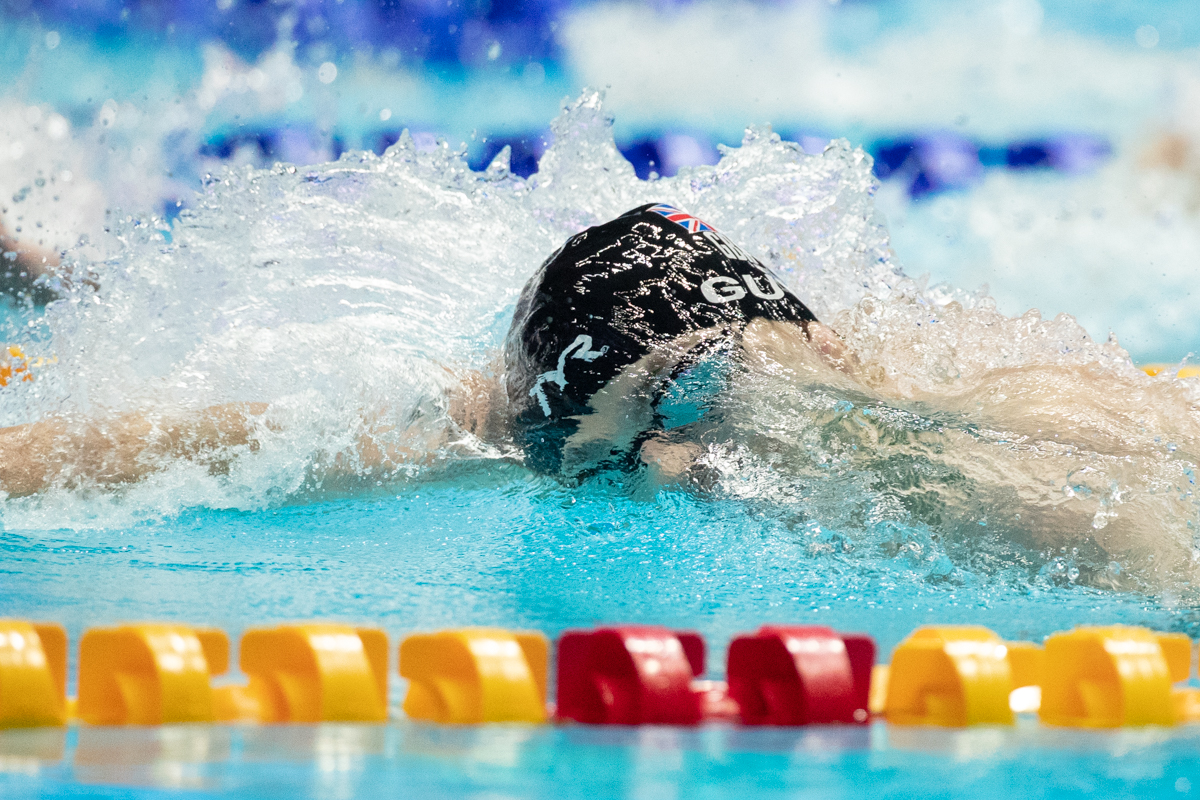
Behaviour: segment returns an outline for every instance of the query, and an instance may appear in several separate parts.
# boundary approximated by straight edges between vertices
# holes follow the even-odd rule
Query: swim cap
[[[649,204],[573,236],[541,266],[522,290],[505,346],[506,385],[518,444],[524,446],[527,464],[540,471],[560,472],[563,444],[590,409],[592,397],[624,369],[650,353],[654,348],[689,333],[711,329],[739,331],[755,317],[806,325],[816,317],[759,262],[704,222],[667,204]]]

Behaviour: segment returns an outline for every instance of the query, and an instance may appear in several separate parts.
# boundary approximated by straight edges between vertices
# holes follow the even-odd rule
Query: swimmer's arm
[[[22,496],[35,493],[45,488],[61,469],[62,463],[58,445],[65,435],[59,420],[47,420],[36,423],[0,429],[0,490],[10,496]]]
[[[53,418],[26,425],[0,429],[0,491],[12,496],[34,494],[61,480],[69,484],[82,481],[110,485],[137,481],[174,459],[196,459],[215,454],[225,448],[253,444],[254,418],[266,412],[266,403],[231,403],[207,408],[193,414],[173,416],[135,412],[108,419],[77,422]]]
[[[428,427],[414,425],[402,428],[370,418],[364,420],[364,428],[357,442],[358,469],[368,472],[389,471],[401,466],[429,463],[441,449],[464,437],[489,445],[502,443],[508,433],[504,388],[494,370],[451,370],[446,371],[456,380],[446,393],[446,412],[453,424],[449,430],[443,425]],[[343,468],[348,466],[343,458],[336,465]]]
[[[253,432],[269,406],[265,403],[232,403],[208,407],[197,412],[172,415],[137,411],[112,418],[82,421],[54,418],[0,430],[0,491],[11,497],[34,494],[58,482],[70,485],[84,481],[108,485],[136,482],[175,460],[210,460],[212,469],[222,469],[221,451],[227,448],[258,445]],[[367,418],[356,444],[356,459],[338,458],[333,468],[353,472],[385,470],[425,462],[448,441],[445,429],[400,428]],[[505,431],[503,393],[498,380],[485,373],[469,372],[449,394],[448,411],[460,431],[492,443]]]

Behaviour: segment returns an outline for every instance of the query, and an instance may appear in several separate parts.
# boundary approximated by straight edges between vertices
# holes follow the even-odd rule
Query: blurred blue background
[[[188,0],[184,2],[93,0],[0,0],[0,76],[9,104],[0,109],[0,198],[71,160],[78,205],[177,216],[207,173],[224,165],[320,162],[355,148],[381,152],[408,129],[420,147],[463,146],[472,169],[482,169],[507,144],[517,174],[533,174],[561,100],[587,86],[605,88],[619,146],[643,179],[717,161],[719,144],[737,145],[745,125],[765,123],[813,153],[840,136],[869,151],[882,184],[878,200],[905,271],[931,285],[945,282],[968,293],[991,292],[1004,312],[1072,313],[1099,339],[1114,332],[1137,360],[1177,360],[1200,348],[1200,326],[1191,312],[1193,265],[1200,256],[1200,58],[1200,15],[1189,1],[1123,2],[889,0],[617,3],[574,0]],[[59,149],[38,160],[38,134]],[[83,210],[64,240],[90,224]]]

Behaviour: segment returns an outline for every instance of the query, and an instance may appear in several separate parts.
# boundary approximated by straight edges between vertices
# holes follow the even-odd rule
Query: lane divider
[[[726,681],[705,680],[706,645],[699,633],[633,624],[565,632],[556,645],[556,703],[547,705],[551,647],[543,634],[473,627],[409,636],[399,644],[399,675],[410,682],[402,709],[408,718],[446,724],[574,722],[601,725],[690,725],[721,720],[749,725],[864,724],[874,717],[899,725],[957,727],[1013,724],[1017,714],[1036,713],[1045,724],[1079,728],[1111,728],[1200,722],[1200,689],[1182,685],[1194,676],[1195,646],[1187,636],[1125,626],[1083,627],[1049,636],[1043,645],[1007,641],[979,626],[922,627],[896,646],[890,664],[875,664],[876,646],[868,635],[839,633],[827,627],[768,625],[733,638],[726,655]],[[74,720],[92,725],[147,725],[225,722],[263,723],[384,722],[388,719],[389,642],[382,629],[311,622],[245,631],[238,661],[246,683],[213,682],[229,669],[230,642],[223,631],[176,624],[145,623],[89,629],[79,642],[79,698],[66,697],[68,639],[61,625],[0,619],[0,728],[60,726]]]
[[[10,382],[19,381],[30,381],[34,379],[28,359],[22,349],[17,346],[0,347],[0,387],[6,387]]]
[[[6,387],[9,383],[34,381],[35,369],[58,363],[56,356],[31,358],[18,346],[12,345],[8,346],[0,345],[0,388]]]
[[[1153,377],[1165,372],[1177,378],[1183,379],[1200,377],[1200,366],[1194,365],[1187,365],[1159,363],[1142,364],[1139,368],[1147,374]]]

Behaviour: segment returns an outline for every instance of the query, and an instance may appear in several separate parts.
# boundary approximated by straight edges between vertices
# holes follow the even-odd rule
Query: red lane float
[[[628,725],[651,724],[694,725],[703,719],[704,693],[711,687],[693,687],[693,681],[704,670],[704,642],[698,633],[673,631],[659,626],[622,626],[564,633],[558,643],[557,717],[582,723]]]
[[[865,635],[842,635],[825,626],[763,626],[756,633],[739,636],[731,642],[728,653],[727,672],[729,697],[739,706],[742,724],[794,726],[815,723],[865,723],[868,719],[868,699],[876,649],[874,641]]]

